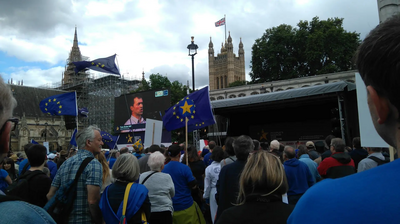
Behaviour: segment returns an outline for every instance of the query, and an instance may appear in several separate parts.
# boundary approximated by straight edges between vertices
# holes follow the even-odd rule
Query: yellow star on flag
[[[61,112],[62,111],[57,112],[60,114]]]
[[[54,98],[53,101],[54,102],[57,100]]]
[[[194,116],[192,114],[191,118],[194,119]]]
[[[62,105],[60,105],[59,107],[61,110],[62,106]]]
[[[51,102],[51,99],[49,99],[49,102]]]
[[[183,122],[183,119],[179,120],[182,122]]]
[[[58,101],[57,104],[60,104],[60,101]]]
[[[45,108],[45,111],[47,111],[47,108]]]
[[[45,106],[48,106],[48,103],[45,103]]]
[[[182,114],[185,114],[186,112],[191,113],[190,108],[194,105],[188,105],[187,101],[186,100],[184,106],[181,106],[181,107],[183,110]]]

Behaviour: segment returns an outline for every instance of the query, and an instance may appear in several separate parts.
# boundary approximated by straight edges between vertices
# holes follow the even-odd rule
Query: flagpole
[[[187,150],[188,146],[188,119],[189,118],[185,117],[185,138],[186,136],[185,143],[185,147],[186,161],[186,165],[190,165],[188,163],[188,154]]]
[[[75,91],[75,96],[76,110],[76,118],[75,116],[76,121],[76,125],[77,131],[79,130],[78,127],[78,111],[77,98],[77,94],[75,89],[74,93]]]
[[[225,25],[225,42],[226,40],[226,15],[224,13],[224,19],[225,23],[224,27]]]

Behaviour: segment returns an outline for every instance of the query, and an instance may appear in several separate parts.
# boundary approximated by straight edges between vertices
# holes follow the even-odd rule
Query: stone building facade
[[[381,23],[392,16],[400,13],[400,0],[377,0],[378,6],[379,18],[379,22]]]
[[[237,81],[245,81],[245,69],[244,50],[242,41],[240,40],[238,53],[238,57],[233,51],[233,46],[232,39],[229,32],[229,35],[225,44],[225,46],[222,42],[221,51],[215,58],[215,55],[213,45],[211,38],[210,39],[208,54],[209,62],[209,86],[210,90],[214,90],[223,89],[228,87],[230,83]]]

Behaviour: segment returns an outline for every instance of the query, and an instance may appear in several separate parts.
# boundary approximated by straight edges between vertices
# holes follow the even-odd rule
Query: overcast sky
[[[267,29],[284,24],[295,26],[301,20],[310,20],[317,15],[322,20],[335,17],[344,18],[344,28],[348,31],[360,33],[361,40],[379,23],[377,0],[232,0],[206,0],[202,1],[188,0],[133,0],[36,0],[32,1],[20,0],[0,0],[0,73],[5,81],[12,78],[15,82],[22,79],[27,86],[39,86],[50,83],[60,82],[65,68],[65,62],[72,47],[75,26],[77,26],[79,46],[82,54],[92,60],[116,54],[121,74],[127,77],[140,79],[144,69],[146,80],[152,72],[166,75],[172,81],[177,80],[185,85],[189,79],[191,87],[191,59],[188,55],[187,46],[190,42],[190,37],[194,36],[195,43],[199,46],[198,53],[195,57],[195,83],[197,88],[208,84],[208,46],[211,36],[215,52],[219,54],[221,44],[224,40],[224,27],[215,27],[214,23],[226,15],[227,31],[231,32],[235,53],[237,54],[240,36],[245,47],[246,76],[249,81],[251,48],[257,38],[260,38]]]

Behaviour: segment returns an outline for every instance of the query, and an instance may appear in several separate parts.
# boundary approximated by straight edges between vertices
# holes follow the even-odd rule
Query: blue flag
[[[47,114],[60,116],[62,115],[66,115],[77,116],[77,109],[76,92],[70,92],[68,93],[51,96],[47,98],[46,98],[40,102],[39,106],[43,113],[47,113]]]
[[[83,108],[78,108],[78,114],[83,117],[88,117],[89,112],[87,108],[85,107],[81,107]]]
[[[71,137],[70,144],[73,146],[77,147],[76,136],[77,130],[76,127]]]
[[[206,127],[215,123],[214,117],[211,110],[211,106],[209,98],[208,86],[202,89],[192,93],[185,97],[175,105],[169,108],[166,112],[163,118],[163,123],[165,128],[169,131],[171,131],[185,126],[185,119],[188,118],[188,131],[191,131]]]
[[[115,62],[115,59],[116,55],[115,55],[105,58],[101,58],[91,61],[85,61],[71,62],[76,66],[75,69],[75,73],[77,73],[82,70],[86,68],[101,72],[114,74],[119,75],[120,75],[120,73],[117,66]]]
[[[32,139],[31,139],[30,143],[35,144],[39,144],[39,143]]]
[[[118,136],[113,136],[110,134],[104,131],[101,131],[100,133],[102,137],[102,141],[109,146],[110,149],[114,149],[115,145],[116,145],[118,140]]]

